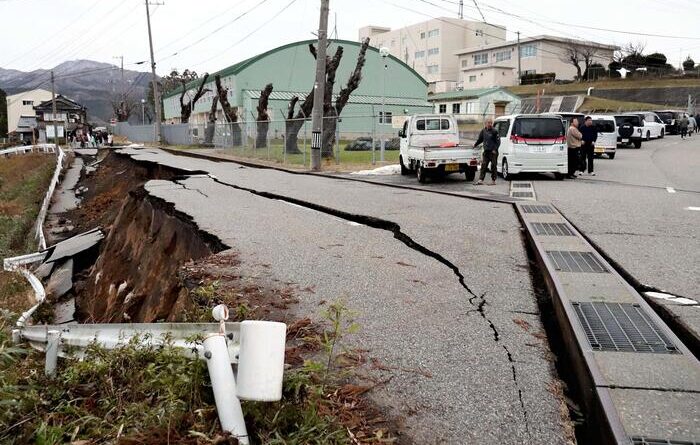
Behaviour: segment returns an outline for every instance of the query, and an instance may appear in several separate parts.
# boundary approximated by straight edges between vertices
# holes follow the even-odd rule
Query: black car
[[[676,110],[661,110],[659,111],[654,111],[659,117],[665,125],[665,133],[675,135],[679,134],[679,121],[687,114],[683,112]]]
[[[642,130],[643,132],[643,122],[641,117],[635,114],[614,115],[616,123],[618,136],[617,140],[618,144],[623,146],[631,144],[636,148],[641,148],[643,137]]]

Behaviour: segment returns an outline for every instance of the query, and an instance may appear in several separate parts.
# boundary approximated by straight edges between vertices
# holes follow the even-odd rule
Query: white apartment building
[[[520,55],[521,71],[523,75],[530,74],[555,73],[557,80],[573,80],[577,74],[576,68],[567,58],[567,48],[574,46],[593,53],[593,63],[599,63],[606,67],[612,60],[616,46],[544,35],[534,37],[521,39],[520,46]],[[460,71],[459,79],[463,89],[484,88],[519,85],[517,41],[509,41],[479,45],[459,50],[454,53],[458,56]],[[584,62],[579,64],[584,70]]]
[[[402,28],[392,30],[388,28],[377,26],[365,26],[359,30],[359,39],[370,38],[370,44],[376,48],[387,47],[392,55],[403,61],[421,75],[429,83],[429,92],[440,92],[453,90],[460,79],[461,70],[456,52],[464,48],[490,45],[504,42],[506,38],[506,28],[481,22],[441,17]]]
[[[43,89],[36,89],[15,94],[7,97],[8,133],[13,132],[18,130],[18,126],[21,117],[36,118],[36,113],[33,107],[47,100],[51,100],[52,96],[51,92]]]

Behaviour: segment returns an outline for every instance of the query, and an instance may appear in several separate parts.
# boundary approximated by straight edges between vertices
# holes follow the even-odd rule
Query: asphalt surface
[[[548,345],[542,340],[542,330],[519,225],[512,206],[320,177],[299,175],[176,156],[156,150],[125,150],[136,159],[205,172],[209,175],[173,181],[150,181],[146,186],[149,193],[173,203],[177,209],[191,216],[201,229],[215,235],[238,252],[253,277],[273,283],[292,283],[314,291],[298,293],[300,316],[320,315],[319,302],[342,299],[355,314],[362,330],[348,338],[347,348],[365,348],[380,366],[367,365],[365,371],[382,380],[391,379],[371,392],[371,397],[403,423],[406,435],[418,443],[566,443],[560,416],[560,402],[550,391],[554,378]],[[477,310],[483,299],[483,315]],[[465,276],[463,286],[457,274]]]

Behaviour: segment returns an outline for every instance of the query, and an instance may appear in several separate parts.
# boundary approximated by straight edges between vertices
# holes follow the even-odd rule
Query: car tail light
[[[525,143],[525,138],[521,137],[517,135],[511,135],[510,140],[514,143]]]

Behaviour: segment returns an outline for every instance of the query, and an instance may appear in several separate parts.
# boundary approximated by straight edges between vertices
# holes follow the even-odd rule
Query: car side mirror
[[[399,130],[398,135],[399,138],[405,138],[405,132],[403,130]]]

